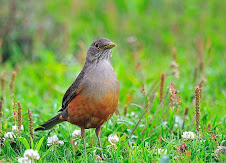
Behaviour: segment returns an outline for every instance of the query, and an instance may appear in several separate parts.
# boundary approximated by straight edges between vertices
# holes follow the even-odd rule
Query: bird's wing
[[[84,76],[84,71],[81,71],[81,72],[78,76],[74,82],[68,89],[64,95],[62,102],[62,107],[59,111],[59,112],[65,110],[70,102],[71,102],[71,100],[77,96],[82,90],[83,89],[80,85],[80,83],[81,83]]]

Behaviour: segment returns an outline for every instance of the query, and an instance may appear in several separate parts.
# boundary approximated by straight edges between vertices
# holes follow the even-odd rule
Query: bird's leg
[[[95,130],[98,141],[99,146],[101,149],[101,144],[99,134],[100,136],[101,126],[97,128],[95,129],[97,130]],[[100,151],[101,153],[101,157],[104,161],[105,158],[104,158],[102,150]]]
[[[83,139],[84,148],[85,154],[86,156],[86,144],[85,139],[86,135],[85,132],[85,128],[83,126],[81,129],[81,135]]]

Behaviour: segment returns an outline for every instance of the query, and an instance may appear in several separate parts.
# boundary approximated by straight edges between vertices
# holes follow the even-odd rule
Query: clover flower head
[[[48,147],[49,146],[57,144],[58,140],[59,140],[57,136],[56,135],[52,135],[54,136],[48,137],[47,142]]]
[[[58,140],[60,139],[56,136],[58,135],[54,135],[50,137],[48,137],[47,142],[47,146],[55,145],[59,144],[62,145],[65,143],[61,140]]]
[[[64,145],[64,141],[60,140],[59,139],[58,144],[63,145]]]
[[[134,112],[132,112],[129,114],[133,117],[137,114]]]
[[[72,137],[80,137],[81,135],[81,130],[74,130],[72,134]]]
[[[189,132],[185,131],[187,132],[183,132],[182,136],[184,139],[185,140],[190,140],[194,139],[195,135],[193,132],[187,131]]]
[[[119,142],[119,139],[117,135],[111,134],[108,136],[108,141],[113,145]]]
[[[7,139],[9,139],[10,142],[14,141],[14,138],[15,136],[13,132],[8,132],[4,134],[4,138]]]
[[[32,160],[28,160],[30,159],[26,157],[20,157],[22,158],[18,158],[18,162],[21,163],[32,163]]]
[[[24,156],[18,159],[18,162],[21,163],[33,163],[35,159],[36,160],[39,160],[40,156],[37,150],[29,149],[27,149],[24,154]]]
[[[13,132],[18,131],[18,127],[19,126],[15,125],[13,127],[12,125],[12,130]],[[24,126],[22,124],[21,127],[20,131],[21,129],[21,131],[24,130]]]
[[[27,149],[24,154],[24,157],[26,157],[30,159],[40,160],[39,159],[40,157],[37,150],[29,149]]]
[[[174,127],[182,127],[183,125],[183,119],[179,116],[175,116],[175,123]]]
[[[168,123],[167,121],[163,121],[162,124],[165,128],[166,127]]]

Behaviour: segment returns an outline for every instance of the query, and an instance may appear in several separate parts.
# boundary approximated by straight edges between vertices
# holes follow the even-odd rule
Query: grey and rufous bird
[[[96,128],[95,132],[98,140],[99,146],[101,148],[100,136],[101,126],[108,120],[109,120],[114,113],[118,104],[119,92],[119,82],[114,71],[110,61],[112,54],[112,48],[117,45],[106,38],[102,38],[94,41],[89,48],[87,54],[86,60],[84,66],[82,70],[72,85],[68,89],[65,94],[62,101],[62,107],[59,111],[60,113],[41,125],[41,126],[35,129],[35,131],[42,130],[48,130],[55,126],[55,125],[64,121],[67,121],[80,127],[81,129],[81,135],[83,139],[84,147],[86,152],[85,133],[85,129]],[[101,150],[101,156],[103,159],[103,153]]]

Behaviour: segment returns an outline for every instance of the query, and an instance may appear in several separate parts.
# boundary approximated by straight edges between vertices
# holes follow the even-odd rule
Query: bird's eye
[[[94,44],[96,48],[99,48],[99,44],[97,43]]]

